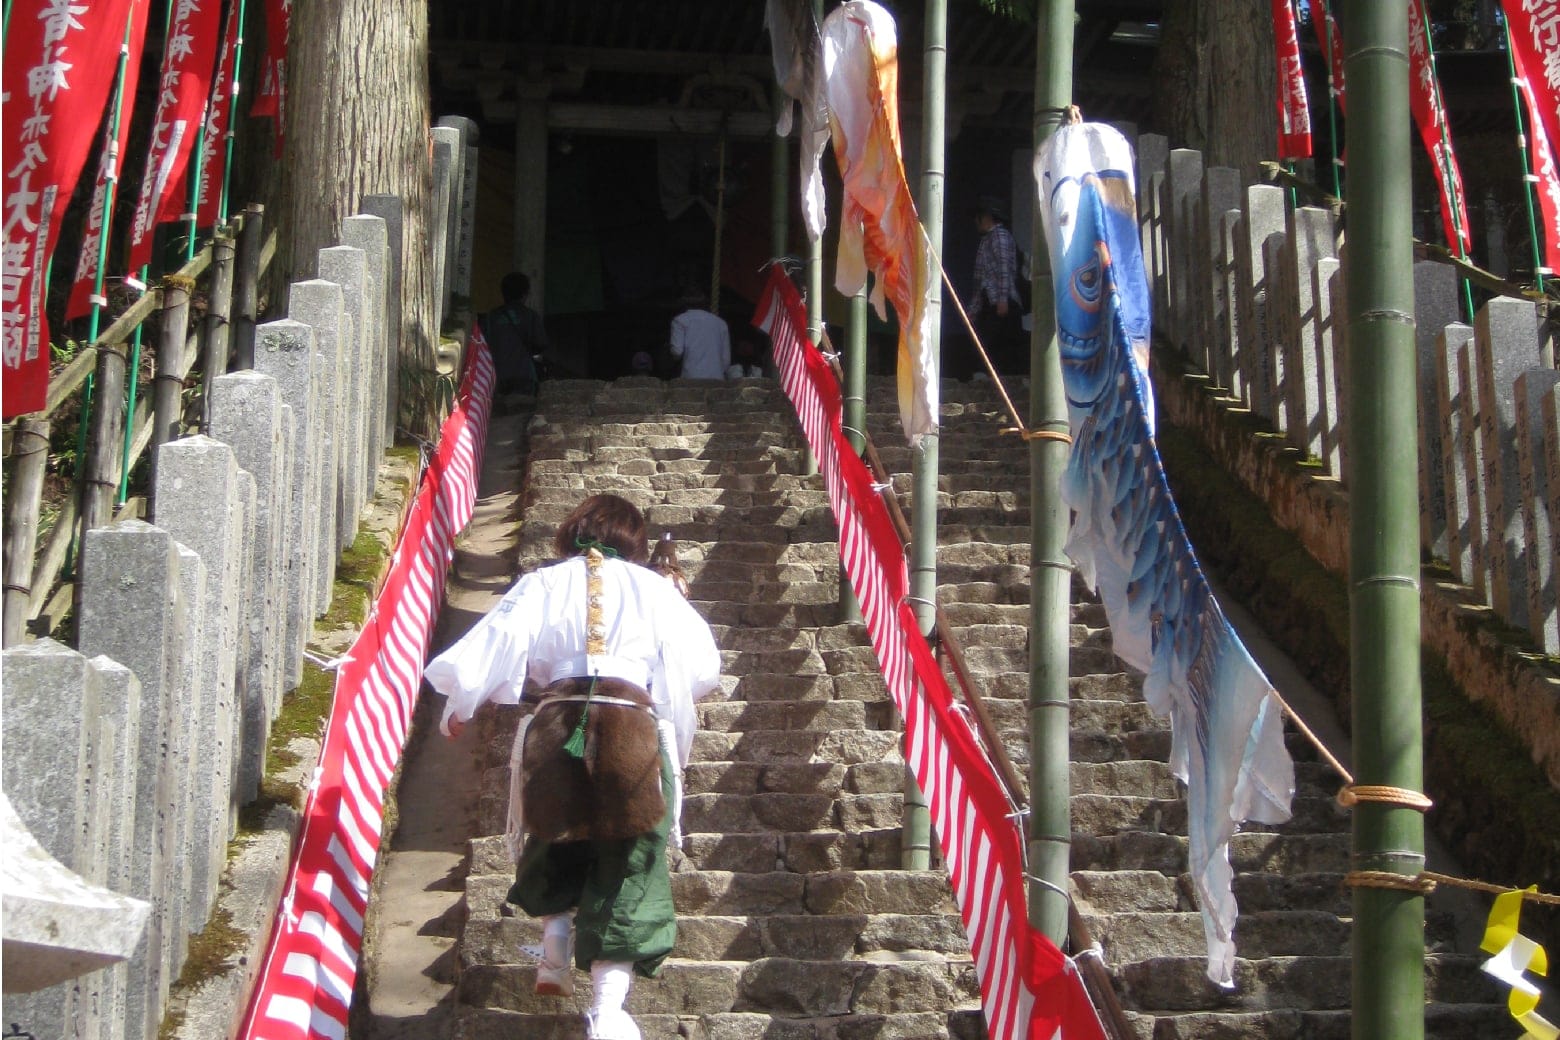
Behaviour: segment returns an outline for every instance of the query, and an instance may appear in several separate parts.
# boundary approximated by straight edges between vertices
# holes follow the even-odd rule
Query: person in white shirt
[[[681,376],[685,378],[708,379],[724,379],[731,364],[731,343],[729,330],[725,321],[705,308],[707,299],[696,290],[684,294],[682,302],[686,309],[672,320],[670,332],[670,352],[673,357],[682,359]]]
[[[575,736],[584,732],[589,713],[636,711],[634,704],[595,693],[597,681],[647,692],[660,738],[661,784],[667,809],[654,830],[623,840],[546,841],[527,835],[508,900],[543,921],[543,956],[535,977],[538,994],[572,994],[571,962],[592,975],[595,1002],[587,1015],[587,1035],[594,1040],[640,1040],[640,1029],[623,1008],[634,972],[652,977],[673,947],[676,931],[666,851],[681,807],[681,772],[691,749],[695,720],[694,703],[719,687],[720,657],[709,626],[668,579],[642,565],[650,559],[643,515],[628,501],[610,494],[587,498],[559,527],[554,546],[563,560],[525,575],[466,636],[427,665],[424,676],[447,699],[440,730],[455,737],[484,702],[518,703],[528,678],[543,689],[538,714],[547,710],[548,687],[592,692],[558,700],[586,701]],[[516,744],[533,755],[523,725]],[[511,820],[523,819],[523,808],[512,803]],[[585,759],[600,754],[600,748],[585,750]]]

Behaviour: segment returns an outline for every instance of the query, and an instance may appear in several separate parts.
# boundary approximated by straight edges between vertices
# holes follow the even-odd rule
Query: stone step
[[[684,916],[678,920],[677,958],[688,961],[730,961],[780,957],[816,961],[914,961],[950,957],[961,960],[969,958],[968,943],[958,914],[744,915]],[[535,956],[522,948],[541,945],[541,921],[521,915],[473,918],[461,937],[466,963],[534,965]],[[578,985],[590,985],[583,972],[575,978]]]
[[[890,793],[855,794],[837,793],[688,794],[683,799],[682,820],[685,831],[732,834],[783,831],[839,830],[849,832],[898,826],[902,819],[902,791]]]
[[[1152,1040],[1353,1040],[1353,1014],[1348,1011],[1310,1011],[1279,1009],[1259,1012],[1191,1012],[1157,1016]],[[1425,1040],[1463,1040],[1510,1035],[1511,1019],[1504,1006],[1497,1004],[1458,1005],[1431,1003],[1424,1007]]]
[[[1083,914],[1096,940],[1103,947],[1107,964],[1124,965],[1165,956],[1193,958],[1206,957],[1206,938],[1201,915],[1193,910],[1170,912],[1115,912],[1108,914]],[[1242,906],[1236,929],[1236,942],[1240,956],[1250,960],[1280,956],[1327,957],[1349,948],[1350,924],[1332,914],[1314,911],[1267,911],[1249,912]]]
[[[684,833],[683,847],[689,870],[738,874],[859,872],[897,870],[901,862],[901,829],[897,827],[864,829],[849,834],[834,829],[808,832],[710,833]],[[472,839],[470,876],[484,878],[484,895],[471,904],[475,912],[498,913],[514,871],[501,834]]]
[[[669,957],[655,980],[639,980],[631,991],[625,1008],[633,1015],[705,1015],[723,1010],[754,1011],[797,1017],[947,1012],[954,1009],[979,1007],[979,989],[973,966],[967,961],[927,962],[811,961],[772,956],[752,961],[692,961]],[[571,997],[539,996],[534,993],[535,966],[474,964],[463,970],[458,990],[461,1002],[491,1008],[529,1013],[555,1014],[563,1009],[581,1014],[590,1005],[590,987],[577,985]]]
[[[1126,965],[1114,970],[1125,1007],[1140,1011],[1259,1011],[1275,1008],[1306,1010],[1345,1009],[1350,1003],[1352,961],[1348,956],[1271,957],[1259,960],[1236,957],[1233,991],[1225,992],[1206,978],[1206,956],[1159,956]],[[1494,981],[1480,971],[1481,957],[1430,954],[1425,961],[1426,995],[1432,1001],[1465,1004],[1487,1004],[1500,998]]]
[[[672,485],[659,487],[651,477],[604,476],[589,479],[589,493],[613,493],[633,502],[642,509],[667,506],[710,507],[745,510],[758,509],[782,510],[828,509],[828,499],[823,489],[737,491],[723,486],[689,487],[681,482],[659,482]],[[586,493],[583,480],[580,487],[531,484],[524,494],[524,506],[529,517],[558,504],[572,509]]]
[[[796,762],[826,761],[850,765],[888,760],[899,754],[900,734],[893,731],[850,730],[846,731],[765,731],[733,732],[695,731],[690,761],[718,762],[735,761]]]
[[[849,767],[833,763],[694,762],[690,762],[684,774],[684,789],[687,794],[821,793],[836,796],[840,794],[876,794],[902,791],[904,782],[904,766],[897,762],[860,763]]]
[[[1167,864],[1169,871],[1127,869],[1114,871],[1074,870],[1071,877],[1080,908],[1086,912],[1119,913],[1192,911],[1197,906],[1184,858],[1179,864]],[[1340,872],[1318,872],[1276,875],[1242,869],[1233,857],[1236,872],[1232,887],[1242,914],[1275,911],[1308,911],[1346,918],[1351,914],[1350,896]]]
[[[646,1040],[815,1040],[821,1036],[838,1040],[983,1040],[985,1033],[980,1011],[971,1009],[886,1015],[856,1014],[807,1018],[744,1012],[732,1012],[683,1016],[655,1014],[634,1016]],[[578,1013],[524,1014],[499,1010],[460,1009],[457,1013],[452,1040],[576,1040],[584,1037]]]
[[[1350,837],[1340,829],[1329,833],[1307,834],[1249,831],[1237,832],[1230,841],[1230,861],[1237,872],[1271,873],[1281,875],[1312,873],[1344,873],[1349,870]],[[1125,831],[1111,835],[1090,835],[1075,828],[1072,837],[1072,869],[1076,870],[1156,870],[1176,876],[1187,868],[1186,837],[1145,831]]]
[[[1096,834],[1108,834],[1123,830],[1144,830],[1168,834],[1185,834],[1188,809],[1184,800],[1090,794],[1078,794],[1071,798],[1073,830]],[[1251,820],[1242,825],[1247,833],[1281,831],[1285,833],[1335,833],[1347,826],[1348,814],[1332,798],[1297,794],[1292,803],[1292,819],[1281,824],[1266,824]]]

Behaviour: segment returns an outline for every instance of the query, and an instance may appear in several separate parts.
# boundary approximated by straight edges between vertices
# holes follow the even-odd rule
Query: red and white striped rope
[[[805,315],[798,293],[776,265],[753,323],[770,334],[782,384],[793,404],[824,481],[839,530],[841,562],[856,596],[888,689],[903,718],[905,759],[927,799],[977,969],[988,1032],[995,1040],[1027,1039],[1103,1040],[1103,1032],[1075,967],[1049,940],[1029,926],[1025,909],[1023,837],[1001,784],[965,715],[961,713],[908,604],[908,575],[903,548],[865,466],[848,445],[841,428],[841,392],[831,369],[803,334]]]
[[[303,824],[264,964],[240,1034],[244,1040],[345,1040],[370,884],[379,851],[385,796],[409,730],[428,641],[443,598],[445,573],[453,554],[454,538],[470,519],[474,507],[495,373],[481,329],[474,329],[457,406],[442,427],[438,448],[425,472],[383,586],[363,630],[338,669],[332,710],[303,812]]]

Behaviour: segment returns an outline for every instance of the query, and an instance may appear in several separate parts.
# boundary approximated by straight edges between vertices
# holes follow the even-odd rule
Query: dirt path
[[[377,876],[358,997],[352,1028],[353,1040],[433,1040],[449,1036],[455,951],[469,839],[474,833],[481,778],[478,768],[477,727],[469,728],[459,741],[446,740],[436,731],[443,698],[429,696],[419,703],[397,790],[395,829]],[[495,416],[491,422],[474,517],[459,542],[447,584],[447,601],[433,636],[432,653],[458,638],[499,599],[511,584],[515,521],[521,464],[522,415]]]

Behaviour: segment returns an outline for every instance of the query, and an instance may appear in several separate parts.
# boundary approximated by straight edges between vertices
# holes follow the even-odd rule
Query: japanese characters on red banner
[[[1294,9],[1289,0],[1272,0],[1276,57],[1279,126],[1278,157],[1283,160],[1312,156],[1312,143],[1308,100],[1303,71]]]
[[[250,114],[255,117],[272,116],[274,125],[275,155],[280,156],[283,148],[286,110],[286,61],[290,28],[291,0],[265,0],[266,50],[262,60],[260,86]]]
[[[160,222],[178,219],[185,212],[188,194],[180,191],[192,149],[201,130],[217,47],[221,0],[174,0],[160,73],[158,101],[147,161],[131,229],[129,270],[138,270],[150,260],[154,227]]]
[[[1511,56],[1515,66],[1517,87],[1526,106],[1528,115],[1527,140],[1530,157],[1529,164],[1536,189],[1535,193],[1542,218],[1543,256],[1541,274],[1551,275],[1560,270],[1560,167],[1556,166],[1555,142],[1539,114],[1539,103],[1535,96],[1534,84],[1522,52],[1514,47]]]
[[[1537,180],[1539,202],[1544,217],[1545,265],[1552,272],[1560,269],[1560,173],[1556,169],[1555,148],[1560,147],[1560,0],[1501,0],[1507,21],[1511,51],[1519,87],[1528,106],[1530,118],[1529,139],[1532,155],[1531,166]]]
[[[0,302],[3,306],[3,416],[7,418],[43,408],[46,399],[50,357],[44,302],[49,262],[58,238],[60,222],[96,134],[117,67],[116,56],[123,38],[131,0],[13,0],[9,10],[1,86],[0,120],[3,124],[4,212],[3,276],[0,280]]]
[[[198,191],[197,222],[200,226],[215,225],[223,214],[219,213],[223,183],[227,162],[227,141],[232,135],[231,125],[234,99],[237,92],[236,65],[239,36],[238,4],[233,1],[230,5],[221,44],[203,133]]]
[[[66,318],[77,318],[89,313],[94,302],[92,297],[105,219],[108,215],[110,185],[117,191],[121,158],[124,154],[131,127],[131,107],[139,83],[141,62],[151,0],[131,0],[130,26],[122,45],[125,54],[124,79],[119,95],[125,98],[117,131],[111,121],[105,125],[92,206],[89,212],[71,292],[65,312]]]
[[[1446,241],[1452,252],[1466,257],[1473,248],[1459,165],[1452,148],[1449,128],[1431,53],[1428,16],[1422,0],[1415,0],[1410,5],[1410,20],[1408,37],[1410,61],[1410,103],[1413,116],[1428,154],[1441,192],[1443,225]]]

